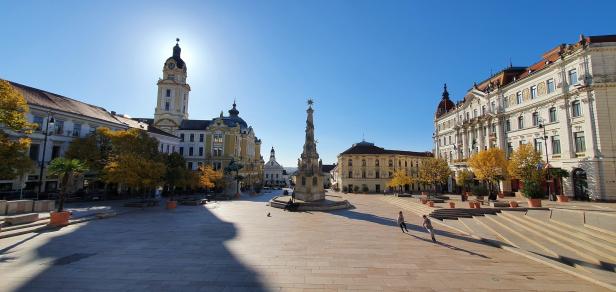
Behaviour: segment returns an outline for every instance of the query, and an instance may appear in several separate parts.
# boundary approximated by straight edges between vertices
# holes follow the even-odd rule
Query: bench
[[[26,214],[22,214],[18,215],[8,216],[4,218],[5,224],[10,225],[14,225],[25,224],[35,222],[39,219],[39,215],[36,213],[28,213]]]

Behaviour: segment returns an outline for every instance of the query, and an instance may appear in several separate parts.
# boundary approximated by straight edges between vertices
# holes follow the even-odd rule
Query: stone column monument
[[[312,106],[314,102],[312,99],[308,99],[308,104],[305,137],[305,143],[303,147],[303,151],[301,157],[298,161],[298,167],[297,182],[295,188],[295,198],[302,201],[307,202],[319,201],[325,199],[325,193],[323,184],[324,178],[321,169],[322,162],[319,160],[319,156],[316,149],[316,143],[314,137],[313,109]]]

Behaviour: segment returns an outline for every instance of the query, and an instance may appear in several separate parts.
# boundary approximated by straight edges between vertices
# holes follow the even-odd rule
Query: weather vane
[[[179,43],[180,39],[178,38],[176,38],[176,44]]]
[[[314,104],[314,100],[312,98],[308,98],[307,103],[310,107],[311,106]]]

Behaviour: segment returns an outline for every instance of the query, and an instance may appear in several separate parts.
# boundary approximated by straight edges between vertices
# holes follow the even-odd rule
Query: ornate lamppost
[[[539,129],[543,129],[543,134],[542,139],[544,140],[545,148],[546,165],[547,171],[547,177],[546,182],[548,198],[551,201],[555,201],[555,199],[550,191],[551,176],[550,169],[548,151],[548,147],[547,145],[548,141],[548,137],[546,131],[545,124],[544,126],[544,121],[541,117],[538,120],[538,127]]]
[[[48,135],[49,135],[49,128],[51,124],[53,130],[55,121],[53,117],[51,116],[51,112],[48,112],[46,123],[46,128],[44,134],[44,138],[43,151],[40,164],[39,180],[38,184],[37,199],[38,200],[40,195],[43,181],[43,175],[45,164],[46,147]]]

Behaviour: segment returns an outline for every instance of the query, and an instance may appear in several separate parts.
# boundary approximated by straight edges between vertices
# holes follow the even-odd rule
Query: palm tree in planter
[[[58,207],[56,212],[51,212],[50,217],[50,225],[55,226],[61,226],[68,225],[68,220],[71,214],[63,209],[69,182],[76,176],[86,171],[87,169],[84,163],[78,159],[56,158],[49,163],[48,172],[53,175],[57,175],[61,182],[61,190],[60,188]]]
[[[564,195],[562,188],[562,180],[563,178],[567,178],[569,177],[569,173],[567,171],[560,168],[549,168],[549,171],[551,176],[554,181],[558,180],[559,184],[559,191],[557,194],[557,198],[558,202],[568,202],[568,197]],[[555,182],[553,185],[556,186]]]

